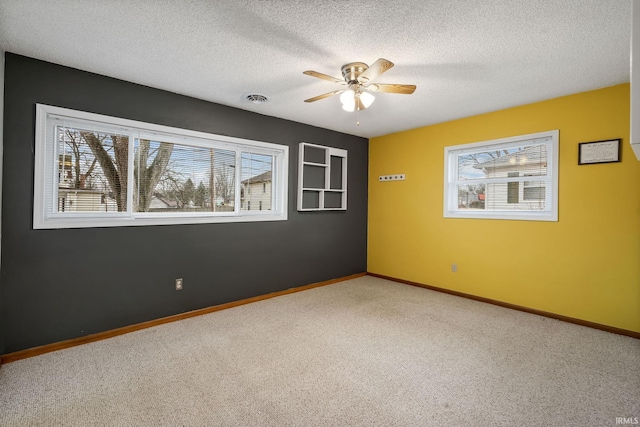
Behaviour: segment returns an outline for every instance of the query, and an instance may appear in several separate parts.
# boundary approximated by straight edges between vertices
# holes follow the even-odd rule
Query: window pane
[[[235,152],[229,151],[208,149],[210,158],[210,163],[213,173],[213,180],[211,177],[211,172],[208,172],[209,182],[206,192],[209,188],[213,188],[213,192],[209,191],[209,196],[204,196],[204,204],[206,209],[217,212],[231,212],[235,211],[236,173],[236,156]]]
[[[470,184],[466,185],[458,185],[458,209],[485,209],[485,184],[477,184],[475,185]]]
[[[545,209],[545,200],[544,187],[542,190],[541,196],[534,199],[525,199],[525,190],[522,185],[518,185],[518,191],[514,194],[512,189],[514,184],[521,184],[508,182],[509,183],[488,183],[486,186],[486,210],[509,211],[540,211]],[[540,191],[540,188],[535,188],[534,191]],[[513,198],[517,196],[517,200]]]
[[[518,173],[521,175],[542,176],[546,176],[547,170],[547,149],[545,144],[537,144],[535,145],[503,148],[494,150],[490,150],[474,153],[460,154],[458,157],[458,180],[464,180],[506,177],[513,173]]]
[[[274,160],[273,156],[260,154],[243,152],[241,159],[242,168],[241,195],[241,210],[247,211],[252,210],[272,210],[272,192],[273,184],[272,180],[274,164]]]
[[[462,154],[458,156],[458,180],[469,180],[473,179],[486,178],[487,174],[481,165],[485,164],[495,158],[496,154],[494,153],[485,152],[479,153]]]
[[[541,203],[544,205],[546,194],[546,187],[544,181],[525,181],[523,191],[523,199],[527,201],[533,201]]]
[[[458,185],[458,209],[480,209],[488,211],[505,211],[532,210],[536,211],[545,209],[545,183],[541,181],[530,182],[526,182],[524,186],[517,182],[493,183],[470,185]]]
[[[127,210],[128,138],[129,137],[112,133],[95,132],[91,130],[74,127],[56,126],[55,128],[58,193],[57,212],[121,212]]]
[[[235,153],[231,151],[185,145],[145,139],[136,139],[135,146],[134,175],[135,179],[134,204],[136,212],[165,212],[163,213],[233,211],[235,199]]]

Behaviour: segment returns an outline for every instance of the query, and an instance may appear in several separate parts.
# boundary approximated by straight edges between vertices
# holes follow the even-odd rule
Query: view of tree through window
[[[36,132],[34,180],[34,228],[101,227],[108,226],[285,220],[287,216],[287,178],[288,146],[223,136],[48,106],[38,104],[36,108]]]
[[[56,130],[58,166],[58,212],[127,211],[128,136],[102,133],[62,126],[56,126]]]
[[[141,139],[136,139],[135,146],[134,175],[135,182],[134,201],[137,212],[212,212],[233,211],[235,203],[235,152],[224,150],[191,146]]]
[[[172,212],[233,211],[235,200],[235,152],[211,148],[204,148],[143,139],[134,139],[134,184],[133,199],[135,212]],[[128,149],[129,137],[120,135],[101,133],[66,127],[57,127],[59,159],[58,212],[127,212],[128,166]],[[246,176],[270,168],[271,162],[261,161],[261,168],[249,167],[243,172]],[[246,180],[253,179],[252,175]]]

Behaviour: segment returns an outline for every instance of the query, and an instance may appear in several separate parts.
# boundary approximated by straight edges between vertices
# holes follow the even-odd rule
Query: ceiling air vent
[[[268,102],[268,98],[266,96],[259,94],[249,94],[245,96],[245,99],[250,102],[256,104],[260,104]]]

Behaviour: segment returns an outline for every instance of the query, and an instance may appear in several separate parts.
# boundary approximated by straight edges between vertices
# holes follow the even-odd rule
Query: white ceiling
[[[0,0],[0,46],[3,50],[263,114],[366,137],[372,137],[629,81],[631,0],[361,0],[356,2],[335,0],[180,0]],[[302,100],[340,88],[337,84],[303,75],[307,69],[338,77],[343,63],[359,61],[371,64],[381,56],[397,64],[375,82],[418,85],[414,95],[379,93],[372,107],[359,113],[360,126],[356,125],[356,113],[343,112],[337,96],[306,104]],[[251,93],[266,95],[270,101],[256,106],[242,97]]]

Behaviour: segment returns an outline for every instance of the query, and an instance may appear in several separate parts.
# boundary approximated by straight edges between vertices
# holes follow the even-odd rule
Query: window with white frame
[[[558,145],[559,131],[551,131],[448,147],[445,148],[445,164],[444,217],[558,221]]]
[[[36,108],[36,136],[34,202],[34,228],[70,228],[279,220],[287,220],[287,178],[288,146],[204,133],[38,104]],[[251,189],[255,185],[265,190],[260,194],[261,210],[250,211]]]

